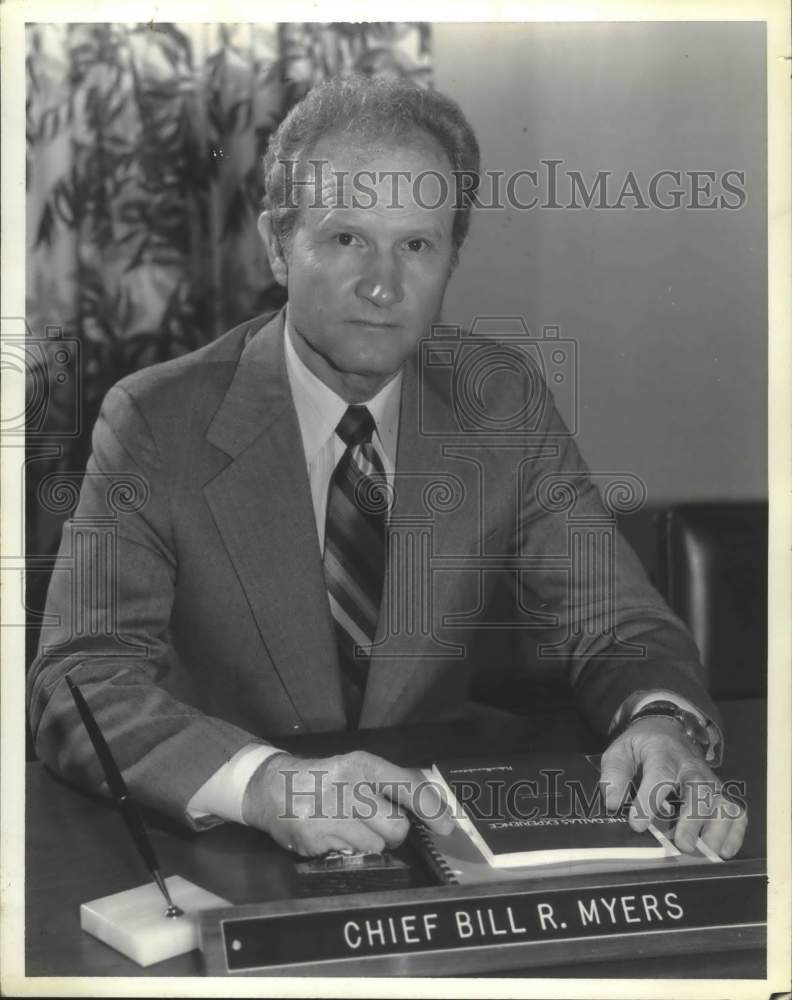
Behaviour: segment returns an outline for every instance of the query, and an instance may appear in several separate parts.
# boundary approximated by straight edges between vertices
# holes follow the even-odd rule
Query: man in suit
[[[603,593],[597,561],[564,568],[568,526],[552,488],[572,488],[576,515],[602,520],[603,503],[540,378],[512,352],[502,353],[473,397],[490,436],[481,438],[460,422],[459,358],[450,348],[426,365],[421,345],[439,317],[445,288],[466,233],[479,165],[476,137],[453,101],[403,84],[355,79],[320,86],[293,110],[273,138],[265,164],[269,205],[259,223],[275,279],[288,290],[288,307],[275,317],[250,321],[189,356],[136,373],[109,392],[100,415],[78,507],[64,529],[58,567],[53,575],[40,651],[28,678],[31,725],[40,758],[67,777],[98,789],[102,778],[63,680],[67,672],[81,685],[136,798],[198,828],[226,819],[255,825],[304,856],[342,848],[378,850],[404,839],[411,809],[443,832],[450,822],[437,795],[415,773],[363,752],[307,761],[277,749],[279,735],[465,716],[475,639],[488,635],[470,609],[490,604],[496,573],[480,570],[488,556],[523,617],[569,675],[581,712],[611,739],[602,768],[609,807],[617,805],[634,774],[642,776],[631,819],[639,829],[658,813],[672,785],[680,785],[684,804],[674,837],[689,852],[699,836],[726,858],[740,849],[746,816],[723,799],[713,770],[723,744],[716,710],[700,682],[697,652],[687,632],[652,589],[635,557],[623,543],[617,547],[612,585]],[[500,442],[499,431],[516,411],[533,414],[521,432]],[[361,809],[361,787],[373,789]],[[712,796],[702,812],[701,788]]]

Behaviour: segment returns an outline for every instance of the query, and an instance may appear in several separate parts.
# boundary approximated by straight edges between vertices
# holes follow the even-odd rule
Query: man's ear
[[[270,211],[263,211],[258,219],[258,230],[265,245],[270,266],[274,278],[281,286],[286,287],[288,274],[288,266],[280,239],[274,228]]]

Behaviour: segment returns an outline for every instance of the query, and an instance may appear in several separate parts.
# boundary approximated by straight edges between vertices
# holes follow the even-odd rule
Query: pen
[[[183,911],[173,903],[166,884],[161,874],[158,861],[141,816],[134,802],[130,797],[122,776],[97,723],[80,689],[67,674],[66,681],[97,756],[102,766],[110,791],[135,844],[154,881],[162,893],[168,905],[165,915],[169,918],[183,916]]]

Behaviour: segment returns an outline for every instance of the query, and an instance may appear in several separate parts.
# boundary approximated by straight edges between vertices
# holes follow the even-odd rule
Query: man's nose
[[[400,263],[392,258],[377,258],[371,265],[357,283],[356,292],[359,297],[381,308],[388,307],[403,300],[404,294]]]

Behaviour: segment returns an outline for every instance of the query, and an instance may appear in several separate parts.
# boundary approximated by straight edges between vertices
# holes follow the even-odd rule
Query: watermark
[[[368,477],[358,484],[355,498],[363,511],[388,512],[387,566],[380,628],[371,645],[356,647],[359,659],[466,661],[474,637],[494,628],[537,632],[539,659],[567,664],[572,676],[595,657],[644,659],[644,646],[621,639],[616,593],[618,545],[617,515],[636,511],[646,499],[645,485],[631,473],[555,471],[580,425],[579,345],[556,325],[543,325],[535,335],[521,315],[479,315],[466,328],[437,324],[418,345],[415,403],[418,436],[430,444],[434,458],[420,469],[403,463],[392,479]],[[44,638],[44,652],[52,654],[70,642],[100,636],[114,640],[124,656],[141,649],[127,642],[119,591],[122,570],[119,527],[124,518],[135,518],[150,499],[150,486],[138,474],[58,471],[29,479],[29,497],[43,515],[66,520],[60,556],[27,554],[27,573],[54,573],[66,595],[57,621],[30,611],[28,627],[51,626]],[[37,459],[30,445],[45,440],[50,412],[57,410],[62,434],[72,436],[81,431],[81,344],[53,327],[36,339],[22,321],[6,320],[8,357],[28,385],[27,405],[4,425],[5,440],[27,439],[31,462]],[[489,596],[494,578],[506,580],[515,598],[492,616]],[[538,552],[530,535],[538,521],[553,527]],[[450,579],[465,597],[451,603],[443,597]],[[22,586],[24,539],[12,564]],[[552,600],[535,600],[531,594],[552,593]]]
[[[642,479],[630,473],[590,471],[566,458],[579,426],[578,344],[556,325],[544,325],[537,337],[521,315],[476,315],[468,328],[436,323],[418,346],[414,420],[427,460],[420,469],[404,463],[392,477],[362,477],[354,496],[363,513],[388,514],[387,567],[379,629],[372,643],[355,647],[355,657],[411,661],[467,659],[473,638],[488,629],[534,630],[542,641],[535,652],[542,660],[567,663],[573,675],[596,657],[645,659],[645,645],[621,638],[617,588],[620,544],[616,518],[640,510],[648,494]],[[508,607],[501,602],[493,619],[489,597],[494,579],[507,581],[514,597]],[[442,597],[454,580],[454,605]],[[538,550],[533,535],[542,524],[542,545]]]
[[[0,435],[3,448],[25,448],[19,498],[20,509],[28,509],[28,519],[39,517],[52,523],[63,522],[60,551],[32,552],[21,529],[13,545],[6,545],[1,564],[10,592],[17,591],[24,616],[10,626],[34,632],[43,627],[39,654],[53,657],[79,642],[85,657],[113,655],[148,657],[148,646],[125,637],[128,627],[119,598],[121,575],[121,529],[124,519],[136,517],[151,500],[150,482],[136,470],[119,470],[109,473],[68,467],[64,457],[87,429],[84,418],[84,353],[79,338],[66,336],[60,326],[47,326],[43,334],[36,334],[22,317],[2,317],[2,364],[4,378],[19,384],[18,405],[4,406]],[[32,579],[50,581],[62,594],[58,613],[45,612],[42,606],[29,607],[26,586]]]
[[[600,788],[578,778],[566,778],[563,769],[541,768],[533,778],[481,777],[474,779],[456,778],[453,783],[454,797],[449,801],[435,780],[342,780],[332,776],[335,772],[322,768],[312,768],[305,772],[290,768],[277,772],[282,785],[284,807],[279,819],[370,820],[382,813],[383,804],[389,804],[391,820],[403,815],[399,802],[410,801],[412,812],[422,821],[432,823],[448,812],[455,820],[472,821],[494,830],[527,827],[625,823],[630,812],[635,819],[671,818],[681,809],[692,820],[737,819],[746,811],[746,782],[732,779],[718,784],[704,778],[687,780],[683,786],[667,780],[656,782],[638,798],[633,787],[628,788],[617,807],[608,810]]]
[[[24,402],[19,410],[4,409],[0,426],[0,438],[3,444],[11,444],[14,438],[25,439],[30,443],[56,441],[78,437],[82,430],[83,378],[81,346],[79,339],[64,336],[61,326],[47,326],[44,336],[36,335],[22,317],[5,317],[1,319],[2,367],[9,378],[24,378]],[[57,414],[57,421],[49,420],[53,414]]]
[[[531,435],[543,438],[576,436],[579,428],[579,354],[577,341],[561,335],[559,325],[543,325],[540,336],[534,335],[522,315],[475,316],[467,329],[456,325],[434,324],[428,336],[419,344],[419,428],[422,435],[433,436],[497,437],[499,441]],[[449,408],[432,405],[438,395],[451,404]],[[553,420],[554,411],[558,412],[560,420]]]
[[[371,209],[377,206],[395,210],[410,204],[432,211],[449,204],[455,209],[472,207],[482,210],[630,210],[740,210],[747,202],[746,171],[734,168],[725,170],[664,168],[647,174],[631,169],[620,171],[605,169],[585,171],[567,165],[563,158],[542,158],[532,169],[468,171],[408,170],[336,170],[328,159],[311,158],[306,161],[282,159],[283,180],[277,200],[270,207],[280,210],[297,210],[302,202],[309,209]]]

